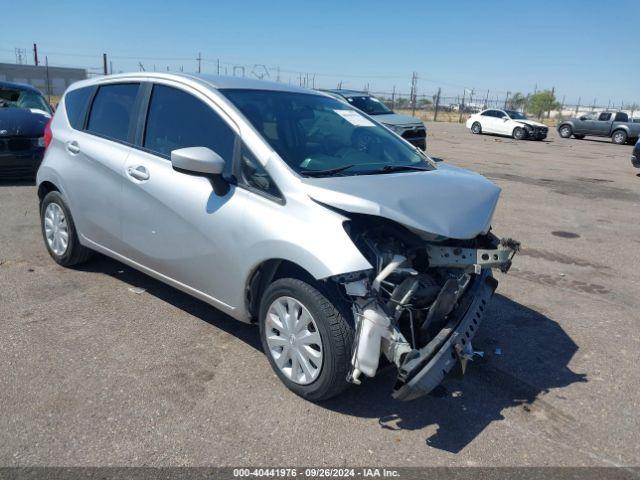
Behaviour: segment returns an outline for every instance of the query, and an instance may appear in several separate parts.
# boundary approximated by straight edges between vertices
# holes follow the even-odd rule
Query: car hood
[[[395,221],[412,230],[455,239],[469,239],[488,231],[501,189],[480,175],[466,170],[448,165],[440,164],[434,171],[319,178],[302,178],[309,197],[321,203],[348,212],[381,216]]]
[[[547,127],[544,124],[530,120],[519,120],[513,119],[514,122],[525,124],[536,127]]]
[[[371,116],[379,122],[384,124],[397,126],[406,125],[423,125],[423,122],[417,118],[410,116],[392,113],[393,114],[384,114]]]
[[[41,110],[17,108],[0,108],[0,137],[15,136],[38,137],[43,136],[45,126],[51,117],[49,113]]]

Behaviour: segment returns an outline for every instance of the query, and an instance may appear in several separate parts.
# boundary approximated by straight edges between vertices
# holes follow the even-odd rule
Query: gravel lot
[[[452,376],[431,396],[409,403],[396,402],[389,397],[395,374],[391,371],[350,390],[347,394],[320,406],[290,394],[274,375],[260,349],[257,328],[234,321],[213,308],[110,259],[98,256],[79,270],[59,268],[47,255],[40,235],[35,188],[27,183],[0,183],[0,465],[257,465],[261,466],[378,465],[398,466],[451,465],[640,465],[639,393],[640,181],[630,164],[631,146],[616,146],[605,140],[561,140],[553,130],[547,142],[516,142],[507,138],[470,135],[460,124],[428,124],[431,155],[445,161],[481,172],[504,189],[494,222],[494,232],[521,240],[524,247],[509,275],[499,275],[500,286],[474,346],[486,352],[485,358],[472,364],[463,380]]]

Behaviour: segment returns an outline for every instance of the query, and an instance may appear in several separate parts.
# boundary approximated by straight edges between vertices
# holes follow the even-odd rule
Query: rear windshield
[[[41,94],[32,90],[9,87],[4,87],[0,86],[0,108],[8,108],[31,109],[43,111],[50,114],[51,110],[49,105]]]
[[[347,100],[350,104],[359,109],[370,115],[392,114],[394,112],[387,107],[383,103],[375,98],[370,96],[356,96],[352,97],[348,97]]]

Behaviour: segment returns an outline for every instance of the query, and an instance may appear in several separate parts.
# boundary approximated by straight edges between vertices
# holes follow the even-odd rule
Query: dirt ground
[[[230,319],[213,308],[110,259],[98,256],[78,270],[60,268],[47,256],[40,234],[34,185],[4,182],[0,187],[0,466],[55,465],[254,465],[258,466],[383,465],[393,466],[558,465],[639,465],[640,454],[639,392],[640,180],[629,162],[631,146],[615,146],[607,140],[561,140],[553,130],[546,142],[521,142],[493,136],[473,136],[458,124],[430,123],[428,151],[438,159],[481,172],[504,190],[494,220],[494,232],[521,240],[523,249],[509,275],[498,274],[499,288],[473,347],[486,353],[484,359],[471,364],[464,379],[450,377],[432,395],[410,403],[396,402],[389,396],[395,376],[392,370],[320,406],[295,397],[281,385],[260,350],[257,328]]]

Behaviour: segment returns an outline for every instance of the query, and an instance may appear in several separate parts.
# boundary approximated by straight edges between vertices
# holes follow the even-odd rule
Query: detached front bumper
[[[398,378],[392,396],[396,399],[404,401],[413,400],[431,392],[453,368],[459,362],[466,363],[474,353],[471,349],[471,341],[477,332],[489,302],[498,284],[491,274],[490,270],[486,269],[474,279],[474,283],[465,296],[465,301],[460,303],[447,324],[433,340],[419,350],[419,356],[405,363],[399,371]]]

